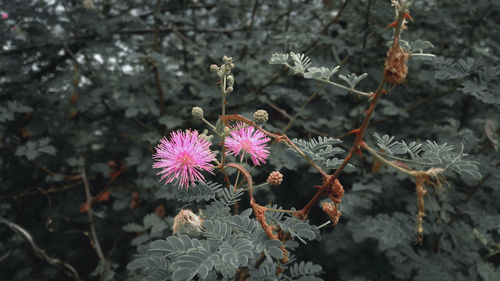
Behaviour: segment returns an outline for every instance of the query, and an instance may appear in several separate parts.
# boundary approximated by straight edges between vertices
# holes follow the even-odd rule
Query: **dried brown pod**
[[[402,48],[398,45],[391,48],[387,53],[387,55],[384,66],[384,76],[386,81],[395,85],[403,82],[406,77],[408,70],[408,68],[406,64],[409,57],[409,54]]]

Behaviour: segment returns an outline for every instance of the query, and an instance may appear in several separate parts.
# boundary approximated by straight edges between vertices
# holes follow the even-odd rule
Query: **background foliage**
[[[154,240],[170,236],[173,218],[183,206],[197,211],[200,201],[216,198],[214,193],[204,198],[176,201],[177,188],[160,184],[152,168],[152,151],[160,137],[177,128],[204,128],[202,123],[192,119],[189,110],[196,105],[204,108],[206,118],[215,122],[219,114],[220,92],[207,67],[225,55],[234,57],[235,90],[228,98],[227,111],[250,117],[256,109],[266,108],[271,117],[265,129],[284,131],[292,138],[308,139],[323,136],[341,138],[346,150],[353,139],[345,134],[360,125],[367,100],[325,84],[295,76],[280,66],[267,64],[273,53],[307,53],[315,66],[342,67],[331,79],[341,83],[350,73],[369,74],[355,88],[373,92],[382,75],[382,67],[392,33],[384,28],[394,19],[390,1],[308,1],[286,0],[269,1],[69,0],[1,0],[0,11],[9,15],[0,19],[0,137],[0,199],[0,270],[7,280],[66,280],[72,273],[63,263],[71,264],[83,280],[140,280],[139,271],[127,271],[127,264]],[[351,162],[355,167],[340,177],[346,190],[341,206],[342,215],[338,226],[321,228],[321,241],[308,241],[296,251],[297,264],[286,272],[297,280],[304,271],[328,280],[499,280],[500,246],[499,106],[500,102],[498,39],[500,3],[494,0],[456,1],[415,0],[410,10],[414,20],[402,37],[414,51],[419,51],[418,40],[431,42],[435,48],[424,50],[438,56],[433,59],[410,59],[408,80],[379,102],[365,141],[376,147],[377,140],[372,134],[396,136],[395,140],[447,143],[461,148],[480,164],[480,178],[448,174],[449,188],[427,194],[423,244],[418,244],[414,228],[416,208],[413,180],[389,168],[373,169],[374,161],[367,153]],[[315,192],[312,186],[322,184],[318,176],[306,163],[279,144],[273,144],[269,164],[251,171],[256,182],[262,182],[273,169],[284,173],[283,185],[255,193],[259,201],[301,208]],[[318,207],[310,214],[310,223],[318,226],[329,219]],[[87,177],[93,199],[86,195],[84,181]],[[223,246],[238,248],[244,257],[246,244]],[[247,207],[247,198],[241,194],[241,211]],[[16,232],[13,223],[24,228],[29,234]],[[53,260],[50,266],[40,251],[62,263]],[[92,228],[99,239],[97,248]],[[228,258],[234,264],[245,262]]]

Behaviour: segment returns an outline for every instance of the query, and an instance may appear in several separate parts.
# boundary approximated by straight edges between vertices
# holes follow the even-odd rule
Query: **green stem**
[[[295,214],[299,212],[300,211],[294,210],[287,210],[279,209],[267,208],[266,206],[266,211],[268,211],[280,213],[290,213]]]
[[[360,147],[366,150],[376,158],[380,161],[402,172],[412,176],[414,175],[412,172],[412,171],[405,169],[397,165],[392,162],[387,160],[379,154],[373,149],[366,144],[367,143],[362,143]]]
[[[236,178],[234,185],[234,192],[235,190],[235,193],[237,188],[240,175],[240,170],[238,170]],[[240,161],[240,165],[242,166],[244,156],[244,152],[243,151]]]
[[[200,119],[207,125],[215,132],[216,131],[216,127],[210,123],[210,122],[203,117]]]
[[[269,183],[265,182],[264,183],[257,185],[253,187],[254,190],[259,188],[267,186],[268,184]],[[248,191],[248,188],[244,188],[243,191]]]

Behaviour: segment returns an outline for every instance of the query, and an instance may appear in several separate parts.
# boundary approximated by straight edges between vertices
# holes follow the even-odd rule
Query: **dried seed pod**
[[[409,55],[404,49],[398,45],[393,47],[387,52],[387,56],[385,61],[384,76],[386,81],[393,84],[399,84],[403,82],[406,77],[408,70],[406,63],[408,59]]]

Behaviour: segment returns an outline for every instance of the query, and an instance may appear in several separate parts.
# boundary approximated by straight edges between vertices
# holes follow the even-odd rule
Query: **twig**
[[[26,230],[20,226],[14,223],[9,221],[1,216],[0,217],[0,222],[4,224],[8,227],[13,231],[19,234],[25,240],[29,243],[36,255],[40,258],[44,260],[48,263],[58,268],[63,271],[66,275],[72,279],[77,280],[81,280],[77,272],[73,266],[69,264],[58,259],[49,257],[45,252],[45,251],[36,245],[30,233]]]
[[[339,9],[339,10],[336,16],[325,25],[322,30],[318,33],[318,37],[313,41],[303,50],[299,53],[306,53],[316,46],[320,39],[322,34],[323,34],[327,31],[329,27],[338,21],[344,10],[350,0],[345,0]],[[273,83],[278,79],[284,74],[287,72],[287,67],[283,66],[279,73],[278,73],[265,83],[256,89],[256,93],[260,92],[265,88]]]
[[[85,165],[83,165],[83,170],[81,175],[84,185],[86,197],[86,203],[88,206],[88,213],[87,211],[89,226],[90,224],[91,237],[91,241],[93,245],[100,260],[105,264],[107,264],[100,245],[97,235],[94,222],[92,206],[92,198],[88,181],[85,168]]]
[[[292,117],[288,124],[284,127],[283,132],[284,133],[290,129],[292,125],[298,117],[309,104],[313,99],[317,96],[318,92],[314,92],[309,98],[302,106],[298,112]]]
[[[335,185],[335,182],[342,171],[347,165],[354,154],[359,151],[360,145],[363,141],[364,134],[370,122],[371,117],[379,99],[383,93],[383,89],[386,83],[385,77],[383,77],[380,82],[378,88],[374,94],[368,109],[365,113],[365,117],[360,127],[353,131],[356,136],[355,140],[347,156],[337,170],[331,175],[324,176],[324,183],[318,190],[316,193],[300,212],[299,217],[305,219],[314,205],[327,191],[330,192]],[[403,7],[399,13],[393,39],[393,48],[399,44],[399,38],[404,20],[404,15],[406,11],[406,1]],[[335,199],[340,202],[341,197]]]

